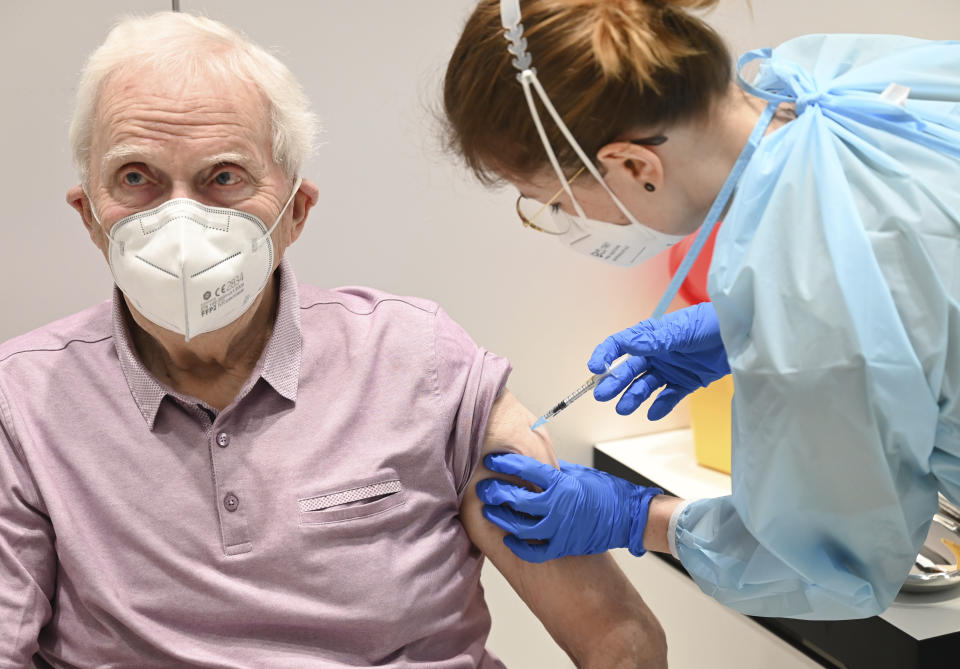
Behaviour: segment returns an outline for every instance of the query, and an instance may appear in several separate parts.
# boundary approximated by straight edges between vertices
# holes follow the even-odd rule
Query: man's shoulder
[[[419,318],[425,316],[432,317],[439,310],[439,304],[427,299],[393,294],[374,288],[362,286],[346,286],[330,289],[324,289],[300,283],[299,290],[301,312],[312,310],[318,307],[331,306],[348,314],[359,317],[365,317],[377,315],[387,315],[394,318]]]
[[[99,304],[8,340],[0,344],[0,365],[12,363],[32,354],[45,355],[68,350],[73,345],[95,344],[112,338],[112,326],[111,301],[107,300]]]

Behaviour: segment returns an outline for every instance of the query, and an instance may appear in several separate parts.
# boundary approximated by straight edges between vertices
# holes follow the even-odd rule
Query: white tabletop
[[[660,486],[679,496],[690,499],[722,496],[731,493],[731,476],[698,465],[695,461],[692,433],[688,428],[596,444],[596,448]],[[960,631],[960,586],[950,589],[928,594],[901,593],[893,604],[880,617],[919,641]]]

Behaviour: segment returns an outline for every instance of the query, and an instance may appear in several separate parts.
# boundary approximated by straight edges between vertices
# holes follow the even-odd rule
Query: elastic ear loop
[[[274,222],[267,231],[263,235],[252,242],[252,251],[256,251],[259,245],[262,241],[270,236],[281,220],[287,208],[290,204],[299,190],[302,183],[302,176],[298,176],[292,191],[288,199],[280,211]]]
[[[613,192],[572,134],[553,105],[533,70],[527,69],[520,74],[520,80],[523,85],[525,96],[543,145],[547,152],[555,171],[567,194],[571,199],[579,215],[583,218],[587,218],[579,204],[574,197],[571,189],[564,176],[547,137],[529,89],[531,83],[537,92],[538,96],[563,136],[590,173],[600,184],[621,212],[632,224],[643,227]]]
[[[107,236],[109,243],[115,246],[118,246],[120,250],[120,255],[124,255],[125,246],[122,242],[116,241],[110,231],[105,230],[95,208],[92,197],[89,194],[84,186],[80,186],[88,200],[90,206],[91,214],[105,236]]]
[[[558,179],[580,217],[586,219],[585,213],[573,194],[549,141],[530,91],[530,82],[536,89],[538,95],[564,137],[590,173],[601,185],[627,220],[634,225],[644,228],[615,195],[569,130],[556,110],[536,76],[536,72],[532,67],[532,58],[526,49],[527,43],[523,36],[524,28],[521,21],[522,15],[519,0],[500,0],[501,25],[504,29],[508,52],[515,56],[511,64],[520,72],[517,76],[522,85],[526,99],[538,133]]]
[[[570,199],[578,215],[582,218],[587,218],[583,209],[573,194],[570,186],[560,166],[557,158],[548,138],[535,104],[530,87],[530,80],[536,81],[536,75],[528,69],[522,72],[519,79],[537,130],[552,166],[564,190]]]

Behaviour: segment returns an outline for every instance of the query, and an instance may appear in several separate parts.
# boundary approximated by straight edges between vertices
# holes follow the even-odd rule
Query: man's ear
[[[290,241],[291,245],[299,237],[303,230],[310,210],[317,204],[319,197],[319,190],[317,185],[311,181],[303,179],[299,190],[294,197],[292,208],[292,218],[293,224]]]
[[[104,232],[93,216],[90,201],[80,184],[77,184],[69,189],[66,195],[66,202],[80,214],[83,224],[86,229],[91,240],[101,251],[104,251]]]
[[[650,191],[660,189],[663,183],[663,165],[655,149],[627,141],[617,140],[602,146],[597,153],[597,162],[603,167],[605,177],[611,181],[631,181]],[[651,184],[652,188],[645,185]]]

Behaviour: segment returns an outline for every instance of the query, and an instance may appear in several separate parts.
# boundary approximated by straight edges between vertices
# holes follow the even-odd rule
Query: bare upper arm
[[[666,667],[666,646],[659,623],[610,556],[606,554],[563,558],[539,564],[528,563],[515,556],[503,542],[504,532],[482,517],[482,505],[474,490],[478,481],[494,476],[481,462],[469,483],[461,505],[462,522],[475,545],[486,554],[543,624],[551,635],[579,666],[626,667]],[[547,431],[542,428],[535,432],[529,429],[535,418],[507,389],[495,403],[488,422],[483,453],[516,452],[558,466],[558,461]]]

